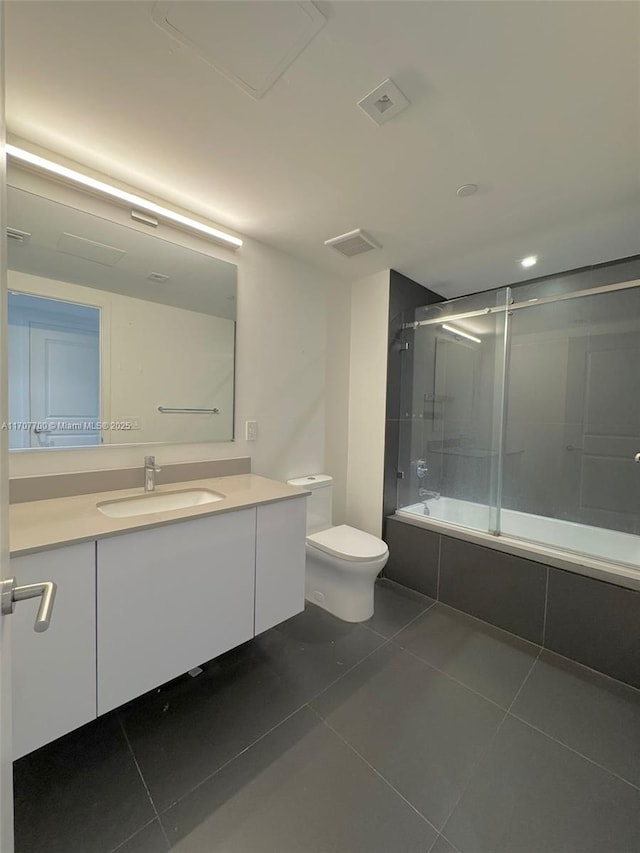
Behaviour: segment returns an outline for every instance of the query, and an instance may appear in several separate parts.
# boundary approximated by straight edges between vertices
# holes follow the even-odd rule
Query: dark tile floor
[[[182,677],[15,763],[17,853],[287,853],[638,853],[640,849],[640,692],[475,619],[387,581],[378,583],[375,618],[360,626],[343,623],[315,607],[207,665],[199,678]]]

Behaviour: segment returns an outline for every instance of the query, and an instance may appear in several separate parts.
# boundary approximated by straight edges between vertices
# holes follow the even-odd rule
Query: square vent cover
[[[324,244],[349,258],[382,247],[369,235],[360,229],[357,229],[352,231],[325,241]]]
[[[393,118],[406,108],[410,102],[391,79],[387,78],[371,92],[359,101],[358,105],[376,124],[381,125]]]

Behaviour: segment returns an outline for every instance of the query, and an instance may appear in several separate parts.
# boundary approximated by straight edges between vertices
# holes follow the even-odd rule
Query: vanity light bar
[[[13,145],[7,144],[6,149],[8,155],[15,159],[35,167],[91,189],[97,192],[151,213],[184,227],[198,232],[205,235],[234,249],[240,248],[243,244],[242,240],[232,235],[209,226],[136,195],[120,189]]]
[[[450,325],[446,324],[442,324],[442,328],[448,331],[457,336],[462,337],[477,343],[481,343],[481,339]]]

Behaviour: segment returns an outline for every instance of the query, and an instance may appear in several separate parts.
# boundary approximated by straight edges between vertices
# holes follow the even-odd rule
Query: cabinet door
[[[252,508],[104,539],[98,542],[97,581],[98,625],[98,713],[104,713],[253,637],[254,598],[255,527],[256,509]]]
[[[257,512],[255,629],[256,635],[302,611],[304,607],[305,577],[306,505],[306,496],[258,507]]]
[[[12,616],[13,722],[14,759],[21,756],[96,718],[95,554],[95,542],[89,542],[10,559],[10,569],[20,585],[50,580],[58,584],[50,626],[46,632],[36,633],[33,626],[40,599],[21,602]]]

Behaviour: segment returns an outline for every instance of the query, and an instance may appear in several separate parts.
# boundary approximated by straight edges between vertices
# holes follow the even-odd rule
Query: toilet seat
[[[338,525],[307,536],[307,543],[314,548],[346,561],[355,562],[368,562],[385,556],[388,552],[387,546],[381,539],[363,531],[346,525]]]

